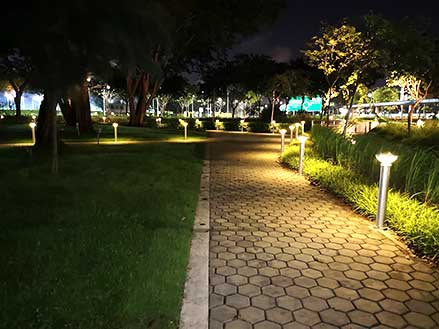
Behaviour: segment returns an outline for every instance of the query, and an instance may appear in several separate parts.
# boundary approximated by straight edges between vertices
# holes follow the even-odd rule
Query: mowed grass
[[[177,328],[191,239],[194,215],[199,189],[199,182],[202,163],[202,144],[159,143],[138,145],[78,145],[63,147],[60,158],[60,172],[58,176],[49,175],[49,163],[36,159],[24,148],[0,149],[0,221],[2,228],[0,232],[0,328],[115,328]]]

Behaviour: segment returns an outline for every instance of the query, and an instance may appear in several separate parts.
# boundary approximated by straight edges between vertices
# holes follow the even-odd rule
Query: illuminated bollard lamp
[[[279,131],[281,135],[281,155],[284,152],[285,148],[285,135],[287,131],[286,129],[282,129]]]
[[[187,132],[188,122],[183,121],[182,123],[181,123],[184,128],[184,139],[187,140],[187,134],[188,136]]]
[[[115,142],[118,142],[118,133],[117,131],[118,127],[118,123],[114,122],[112,126],[114,127],[114,138]]]
[[[290,131],[290,142],[292,142],[293,138],[293,132],[295,128],[295,127],[294,125],[290,125],[289,127]]]
[[[299,175],[303,175],[304,160],[305,154],[305,144],[309,137],[301,135],[303,136],[299,136],[298,139],[300,143],[299,162]]]
[[[384,228],[384,222],[386,213],[387,203],[388,188],[390,176],[390,170],[392,165],[399,157],[390,153],[382,153],[376,155],[376,159],[380,162],[380,178],[379,182],[378,203],[378,208],[376,218],[376,226],[379,230]]]
[[[29,122],[29,127],[31,128],[32,132],[32,141],[34,145],[36,142],[36,136],[35,132],[36,124],[35,122],[31,122],[30,124]]]

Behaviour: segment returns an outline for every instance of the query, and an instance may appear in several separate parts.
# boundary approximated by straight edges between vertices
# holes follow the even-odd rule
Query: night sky
[[[400,0],[396,1],[386,0],[353,0],[349,1],[343,0],[339,1],[305,0],[287,0],[287,8],[281,13],[273,26],[245,40],[239,45],[233,49],[233,53],[255,53],[268,55],[280,62],[286,62],[299,56],[307,41],[319,32],[322,21],[332,24],[336,24],[345,17],[349,19],[359,17],[372,11],[388,18],[398,18],[420,16],[429,18],[434,30],[439,33],[439,0],[423,0],[419,1],[413,0]]]

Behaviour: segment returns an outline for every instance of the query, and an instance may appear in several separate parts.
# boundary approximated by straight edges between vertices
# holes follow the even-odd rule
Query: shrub
[[[421,201],[433,203],[439,203],[439,159],[436,153],[430,148],[424,148],[416,147],[383,137],[380,133],[375,133],[359,136],[352,140],[346,138],[327,128],[315,126],[312,132],[312,137],[315,152],[322,158],[342,166],[366,177],[373,182],[377,181],[379,177],[379,167],[375,155],[382,152],[391,152],[399,156],[398,161],[393,165],[392,170],[391,186],[399,190],[403,193],[407,193]]]

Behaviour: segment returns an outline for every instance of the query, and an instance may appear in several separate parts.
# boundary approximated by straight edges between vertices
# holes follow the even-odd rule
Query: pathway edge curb
[[[180,329],[208,329],[209,305],[209,241],[210,219],[209,187],[210,181],[210,164],[209,160],[204,160],[201,176],[199,197],[195,217],[191,247],[189,260],[182,307],[180,315]]]

